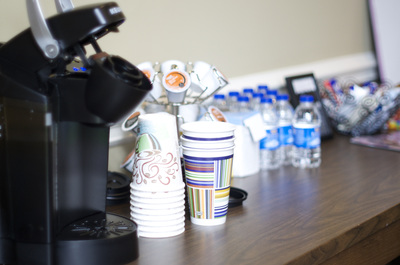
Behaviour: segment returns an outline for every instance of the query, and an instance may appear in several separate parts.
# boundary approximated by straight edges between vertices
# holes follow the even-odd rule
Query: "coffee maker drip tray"
[[[62,265],[80,264],[93,265],[125,264],[135,260],[138,256],[138,246],[137,225],[131,220],[121,216],[107,213],[99,213],[75,222],[69,225],[63,229],[57,238],[57,245],[56,249],[57,253],[57,264]]]

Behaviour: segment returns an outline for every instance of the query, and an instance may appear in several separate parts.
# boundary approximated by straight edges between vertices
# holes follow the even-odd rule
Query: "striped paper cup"
[[[234,146],[229,148],[211,149],[195,149],[182,147],[184,161],[187,190],[191,222],[198,225],[211,226],[225,223],[228,209],[230,186],[232,171]]]
[[[181,136],[181,144],[183,147],[192,148],[207,148],[205,149],[214,148],[230,148],[234,146],[234,142],[235,138],[233,137],[229,139],[223,140],[195,140],[189,139],[184,136]]]

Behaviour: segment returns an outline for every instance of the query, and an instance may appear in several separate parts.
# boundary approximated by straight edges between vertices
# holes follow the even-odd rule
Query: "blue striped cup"
[[[228,148],[208,149],[198,149],[182,147],[185,171],[185,177],[187,188],[189,206],[191,222],[195,224],[208,226],[217,225],[225,223],[228,209],[230,186],[232,171],[234,146]]]

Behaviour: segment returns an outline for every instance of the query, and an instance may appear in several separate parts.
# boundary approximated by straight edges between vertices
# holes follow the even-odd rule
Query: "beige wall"
[[[248,0],[244,1],[234,0],[154,0],[150,1],[116,0],[128,19],[120,28],[120,33],[113,33],[100,40],[101,47],[109,53],[121,55],[135,64],[145,61],[161,61],[172,59],[187,61],[202,60],[216,65],[228,77],[235,77],[257,72],[368,51],[372,49],[370,35],[366,0]],[[4,42],[28,26],[24,0],[0,0],[1,5],[0,14],[0,40]],[[56,14],[52,0],[40,0],[46,17]],[[99,2],[96,0],[73,0],[75,7]]]

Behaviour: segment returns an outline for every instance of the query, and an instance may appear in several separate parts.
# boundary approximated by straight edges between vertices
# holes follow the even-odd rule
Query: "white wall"
[[[345,56],[370,52],[372,48],[370,37],[367,7],[367,0],[250,0],[244,1],[220,0],[155,0],[149,1],[117,0],[128,20],[120,27],[120,33],[113,33],[100,40],[100,44],[105,52],[121,55],[135,64],[145,61],[161,61],[172,59],[191,61],[201,60],[214,64],[229,78],[233,78],[261,72]],[[0,41],[6,41],[28,26],[25,4],[25,0],[0,0]],[[52,0],[40,0],[46,17],[56,14]],[[96,0],[73,0],[75,7],[99,2]]]

